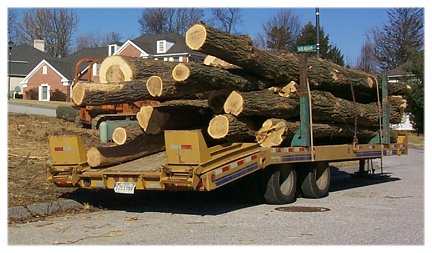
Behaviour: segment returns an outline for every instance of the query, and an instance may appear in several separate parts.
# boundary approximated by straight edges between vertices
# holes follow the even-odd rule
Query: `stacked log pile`
[[[177,63],[118,56],[107,57],[101,64],[99,76],[104,84],[78,83],[73,90],[73,101],[78,105],[95,105],[125,103],[150,99],[159,102],[151,106],[144,106],[137,114],[139,126],[115,130],[115,139],[119,146],[107,148],[91,148],[88,153],[89,166],[97,167],[125,161],[163,150],[163,130],[203,129],[205,134],[216,140],[228,142],[256,142],[265,147],[288,145],[299,127],[299,56],[291,53],[269,53],[253,47],[252,40],[246,36],[234,36],[202,24],[196,24],[186,32],[186,43],[189,48],[208,55],[203,64],[190,62],[186,63]],[[314,142],[324,144],[351,143],[355,134],[360,142],[367,142],[377,134],[380,125],[378,96],[380,97],[380,78],[364,72],[345,68],[328,61],[311,57],[308,62],[308,80],[310,87]],[[406,104],[403,96],[410,92],[410,86],[399,83],[389,87],[390,123],[400,123]]]

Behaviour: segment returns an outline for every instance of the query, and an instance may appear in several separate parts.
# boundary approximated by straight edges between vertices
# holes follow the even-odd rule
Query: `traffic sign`
[[[316,52],[316,45],[314,44],[310,45],[307,45],[297,46],[297,52],[300,53],[309,53]]]

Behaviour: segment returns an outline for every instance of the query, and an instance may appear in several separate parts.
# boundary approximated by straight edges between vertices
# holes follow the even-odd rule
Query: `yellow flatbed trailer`
[[[204,139],[201,130],[174,130],[165,132],[166,151],[147,156],[130,162],[105,168],[90,168],[86,162],[86,149],[81,138],[77,136],[50,136],[51,164],[48,170],[48,181],[60,187],[78,187],[90,189],[111,189],[118,193],[132,194],[138,190],[184,190],[211,191],[249,175],[262,171],[260,175],[264,186],[261,192],[268,203],[279,204],[289,203],[295,200],[297,184],[301,189],[304,196],[315,198],[327,196],[330,182],[330,169],[327,162],[361,160],[380,158],[387,156],[404,155],[408,153],[406,136],[398,136],[397,142],[386,145],[380,144],[332,145],[305,147],[286,147],[264,148],[255,143],[237,143],[207,147]]]

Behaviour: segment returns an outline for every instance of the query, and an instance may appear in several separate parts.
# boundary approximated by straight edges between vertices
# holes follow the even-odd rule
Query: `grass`
[[[12,104],[26,105],[39,106],[49,107],[66,106],[71,106],[72,104],[72,102],[53,101],[44,101],[32,100],[16,99],[12,99],[7,101]]]

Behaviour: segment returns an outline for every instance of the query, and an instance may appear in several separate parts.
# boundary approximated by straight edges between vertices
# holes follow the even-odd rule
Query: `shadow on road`
[[[258,204],[251,201],[249,197],[245,193],[248,189],[239,184],[232,184],[210,192],[170,192],[148,191],[138,191],[133,195],[117,194],[110,190],[93,190],[79,189],[62,197],[76,200],[82,204],[87,203],[94,207],[112,210],[123,210],[129,212],[158,212],[182,214],[197,215],[217,215],[253,206]],[[399,180],[399,178],[395,178],[388,174],[380,176],[370,176],[367,178],[361,178],[353,177],[353,174],[332,167],[331,172],[332,177],[331,181],[330,192],[340,191],[370,185],[386,183]]]
[[[400,180],[400,178],[392,177],[392,173],[388,173],[378,174],[380,173],[373,174],[369,174],[362,177],[354,175],[353,173],[349,173],[345,171],[340,170],[335,167],[331,167],[331,182],[329,192],[333,192],[350,189],[361,187],[378,184],[386,183]]]

